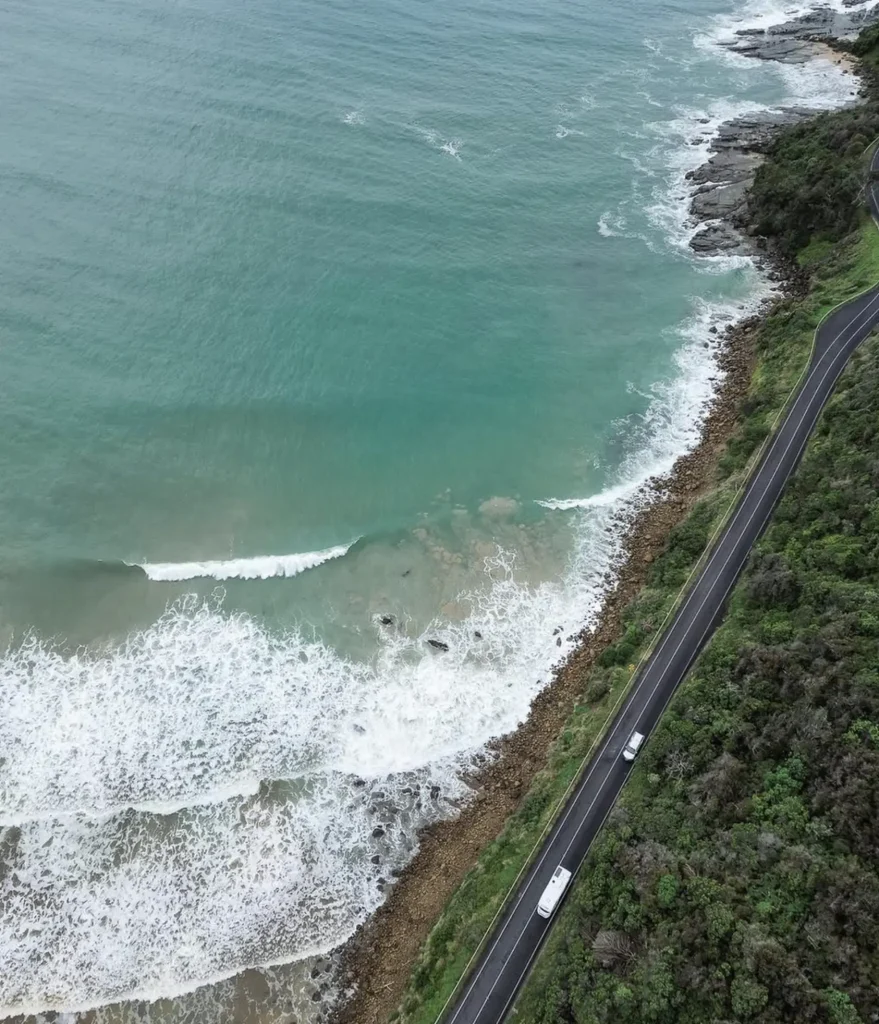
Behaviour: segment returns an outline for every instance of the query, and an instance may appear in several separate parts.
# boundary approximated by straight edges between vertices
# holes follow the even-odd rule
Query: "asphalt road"
[[[589,767],[517,891],[446,1018],[446,1024],[499,1024],[505,1017],[553,923],[535,914],[539,897],[558,864],[576,873],[622,788],[632,766],[620,757],[625,742],[634,730],[650,735],[675,691],[722,616],[725,601],[798,462],[818,418],[851,354],[879,322],[879,286],[832,313],[820,328],[808,374],[723,533],[687,597],[641,672]],[[878,186],[868,186],[868,198],[874,217],[879,216]],[[872,167],[879,170],[879,150]]]

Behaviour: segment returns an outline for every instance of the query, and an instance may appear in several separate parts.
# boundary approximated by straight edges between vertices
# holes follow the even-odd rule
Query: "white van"
[[[633,761],[645,739],[645,736],[639,732],[635,731],[628,740],[623,750],[622,755],[625,760],[629,761]]]
[[[571,872],[561,866],[558,866],[542,894],[539,901],[537,911],[538,915],[544,918],[549,918],[557,906],[571,878]]]

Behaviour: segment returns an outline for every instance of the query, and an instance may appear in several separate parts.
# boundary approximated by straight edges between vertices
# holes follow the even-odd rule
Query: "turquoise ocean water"
[[[825,61],[790,69],[728,56],[717,43],[742,26],[777,22],[811,4],[709,0],[521,3],[317,0],[9,0],[0,15],[4,44],[0,62],[0,475],[0,704],[0,1014],[70,1021],[313,1020],[311,958],[335,947],[382,901],[383,879],[410,859],[418,826],[450,813],[467,791],[459,776],[490,738],[515,727],[582,625],[593,620],[641,484],[693,445],[718,378],[711,329],[743,315],[769,290],[746,259],[696,260],[689,254],[685,171],[700,164],[715,126],[737,112],[788,101],[829,107],[850,99],[855,83]]]

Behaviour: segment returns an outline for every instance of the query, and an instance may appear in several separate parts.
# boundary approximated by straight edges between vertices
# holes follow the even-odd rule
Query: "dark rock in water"
[[[437,785],[432,785],[430,788],[430,799],[435,801],[439,798],[441,791],[441,787]]]
[[[560,635],[558,638],[557,636],[556,643],[557,647],[561,647],[562,645],[562,639]]]
[[[410,575],[411,571],[411,569],[407,569],[400,575],[405,578]]]
[[[441,651],[446,652],[449,650],[449,645],[442,641],[431,638],[427,640],[427,643],[434,648]]]
[[[357,788],[365,787],[366,781],[363,779],[358,777],[353,780],[352,785]]]
[[[320,1002],[322,999],[322,995],[320,991],[315,991],[311,997],[312,1002]]]
[[[385,886],[387,884],[387,880],[383,877],[379,877],[377,880],[377,884],[381,887]]]
[[[479,631],[474,631],[474,638],[477,639],[481,639],[483,638],[483,634]]]
[[[385,626],[389,626],[394,625],[395,621],[394,616],[387,614],[380,616],[379,621],[381,625]]]
[[[366,731],[364,727],[360,725],[355,723],[353,726],[354,731],[360,734],[365,734]]]
[[[376,865],[380,864],[382,859],[380,855],[376,854],[371,857],[371,862]]]
[[[392,877],[397,878],[401,877],[403,873],[403,869],[399,868],[393,868],[390,873]]]
[[[383,826],[379,825],[374,828],[372,832],[372,838],[382,838],[385,834],[385,830]]]
[[[310,976],[313,980],[314,979],[318,978],[322,972],[320,966],[316,966],[311,969]]]
[[[699,231],[691,240],[690,245],[697,253],[705,255],[730,254],[750,254],[753,250],[749,243],[730,225],[721,222],[706,227]]]

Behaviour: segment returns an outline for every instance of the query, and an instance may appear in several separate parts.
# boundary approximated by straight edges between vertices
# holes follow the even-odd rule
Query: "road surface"
[[[634,730],[650,735],[675,691],[720,619],[727,597],[798,462],[818,418],[851,354],[879,322],[879,286],[833,312],[819,328],[808,374],[739,503],[687,597],[637,679],[589,767],[510,902],[495,931],[445,1019],[447,1024],[501,1024],[553,923],[536,915],[538,899],[558,864],[576,873],[633,767],[622,759],[621,750]],[[868,185],[868,199],[874,218],[879,218],[878,185]],[[879,149],[871,169],[879,172]]]

